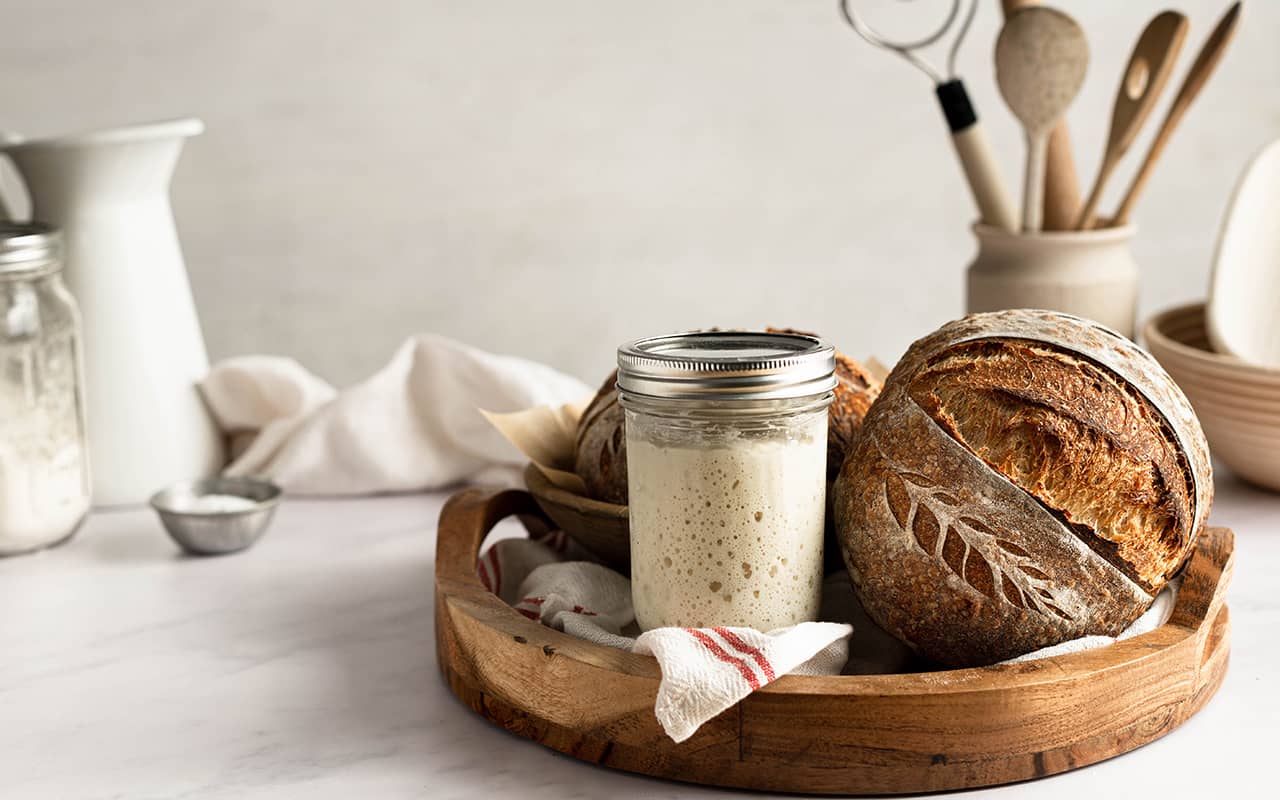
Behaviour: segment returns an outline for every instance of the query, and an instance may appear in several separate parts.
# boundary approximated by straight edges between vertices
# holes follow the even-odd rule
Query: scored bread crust
[[[1036,342],[1018,339],[987,339],[953,346],[927,362],[911,382],[907,392],[941,428],[979,458],[1034,497],[1073,528],[1087,544],[1145,589],[1153,592],[1181,567],[1192,532],[1189,471],[1176,439],[1155,407],[1121,377],[1081,356]]]
[[[588,496],[604,502],[625,505],[628,499],[625,424],[624,412],[620,404],[616,382],[618,370],[614,370],[606,379],[579,419],[575,440],[575,472],[584,482]]]
[[[867,611],[881,626],[928,657],[955,666],[987,664],[1086,634],[1118,634],[1145,610],[1169,575],[1183,564],[1204,524],[1213,496],[1208,448],[1188,401],[1153,359],[1124,338],[1094,323],[1052,312],[1014,311],[975,315],[949,324],[914,344],[887,380],[879,401],[873,406],[836,483],[835,515],[850,576]],[[1089,435],[1112,439],[1152,458],[1143,463],[1171,485],[1150,504],[1170,511],[1177,546],[1167,547],[1153,515],[1138,521],[1139,535],[1127,542],[1129,562],[1096,542],[1085,524],[1041,499],[1044,480],[1020,486],[999,470],[1007,461],[986,462],[963,440],[984,429],[969,419],[947,420],[945,401],[928,408],[940,383],[930,370],[973,342],[1023,343],[1041,354],[1063,354],[1115,379],[1128,393],[1125,409],[1070,408],[1090,425]],[[1002,401],[1023,402],[1028,429],[998,428],[1008,436],[1038,436],[1049,407],[1067,408],[1079,387],[1011,364]],[[970,417],[984,413],[981,404],[958,402],[952,413]],[[989,390],[1001,382],[975,368],[971,383]],[[1166,436],[1177,458],[1169,461],[1155,444]],[[1102,507],[1091,519],[1126,519]],[[1030,401],[1046,392],[1060,394],[1049,404]],[[995,404],[986,413],[1009,413],[1010,405]],[[1072,458],[1071,441],[1064,441],[1060,457]],[[1058,493],[1078,503],[1082,492]],[[1122,493],[1110,495],[1104,506],[1124,499]],[[964,385],[965,378],[951,376],[952,388]],[[1144,546],[1158,555],[1143,561]]]

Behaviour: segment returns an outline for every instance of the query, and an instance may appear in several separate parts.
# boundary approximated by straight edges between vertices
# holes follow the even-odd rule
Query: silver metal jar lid
[[[834,348],[816,337],[792,334],[743,332],[701,332],[640,339],[618,349],[618,388],[622,393],[667,399],[694,399],[751,400],[800,398],[828,393],[836,386]]]
[[[0,278],[44,274],[61,269],[62,235],[60,230],[47,224],[36,222],[23,223],[0,220]]]

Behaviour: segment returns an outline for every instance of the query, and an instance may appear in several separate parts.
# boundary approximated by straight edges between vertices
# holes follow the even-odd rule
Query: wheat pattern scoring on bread
[[[961,511],[959,498],[937,488],[933,482],[919,474],[889,472],[885,478],[886,501],[898,525],[904,529],[909,529],[922,552],[945,563],[953,575],[978,592],[993,600],[1002,600],[1021,609],[1034,609],[1070,622],[1074,618],[1055,604],[1049,575],[1036,566],[1031,554],[1015,543],[1006,532],[1003,536],[986,523]]]

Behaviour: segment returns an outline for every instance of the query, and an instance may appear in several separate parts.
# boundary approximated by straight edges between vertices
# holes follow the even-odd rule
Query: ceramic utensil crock
[[[967,270],[967,313],[1015,308],[1040,308],[1064,312],[1095,320],[1132,339],[1134,333],[1139,270],[1129,247],[1136,228],[1132,226],[1075,231],[1014,234],[978,223],[973,228],[979,246],[977,255]]]

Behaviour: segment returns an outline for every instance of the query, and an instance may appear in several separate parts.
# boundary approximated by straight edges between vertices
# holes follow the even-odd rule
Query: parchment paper
[[[554,485],[580,495],[585,494],[585,484],[574,472],[574,452],[577,423],[592,398],[588,397],[580,402],[565,404],[557,408],[540,406],[513,413],[495,413],[480,409],[481,413],[501,434],[533,462]]]

